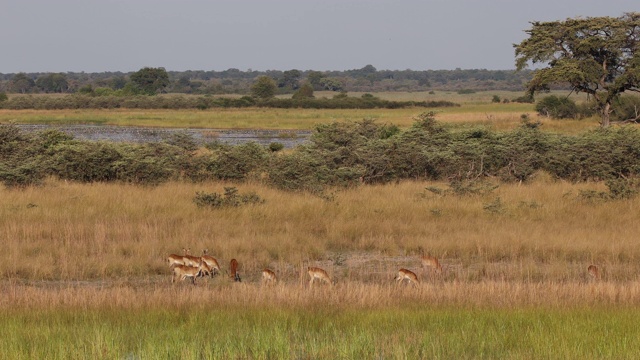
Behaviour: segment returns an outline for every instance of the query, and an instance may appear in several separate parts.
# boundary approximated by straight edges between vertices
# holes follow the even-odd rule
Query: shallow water
[[[262,145],[268,145],[275,142],[283,144],[285,148],[292,148],[307,141],[312,131],[292,130],[237,130],[202,128],[160,128],[138,127],[105,126],[95,125],[69,125],[61,126],[39,125],[17,125],[21,130],[29,132],[51,129],[56,129],[70,135],[79,140],[126,142],[141,143],[162,141],[174,134],[185,133],[192,137],[197,143],[202,144],[217,141],[231,145],[235,145],[250,142],[255,142]]]

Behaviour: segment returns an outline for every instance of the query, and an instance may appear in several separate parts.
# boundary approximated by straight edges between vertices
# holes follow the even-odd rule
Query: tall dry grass
[[[518,281],[573,281],[586,279],[586,267],[593,262],[603,268],[603,280],[628,281],[637,279],[640,255],[637,236],[639,210],[637,200],[592,203],[581,199],[578,192],[583,189],[604,189],[602,184],[572,184],[541,178],[529,185],[503,184],[492,193],[482,196],[439,196],[425,189],[433,186],[445,188],[445,184],[410,182],[380,186],[367,186],[336,192],[329,199],[284,192],[253,184],[239,186],[240,192],[254,192],[266,200],[262,205],[217,210],[198,208],[192,201],[196,191],[223,192],[224,183],[195,184],[172,183],[154,187],[108,184],[79,184],[51,181],[46,186],[17,190],[0,189],[0,236],[3,240],[5,259],[0,265],[0,276],[5,279],[58,280],[114,279],[168,274],[166,257],[187,247],[196,255],[206,248],[226,269],[231,258],[239,259],[241,272],[248,281],[258,280],[261,269],[268,266],[277,270],[280,278],[298,279],[301,266],[316,265],[327,267],[339,279],[373,283],[389,276],[400,267],[419,268],[419,254],[428,253],[440,257],[446,280],[471,281],[491,280]]]

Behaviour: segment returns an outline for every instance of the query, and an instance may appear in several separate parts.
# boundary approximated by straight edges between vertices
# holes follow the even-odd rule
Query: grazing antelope
[[[186,280],[184,279],[190,278],[194,286],[195,284],[195,279],[204,273],[206,264],[200,261],[199,266],[195,267],[184,265],[177,265],[173,267],[172,283],[174,283],[177,278],[181,281]]]
[[[233,278],[235,282],[241,282],[241,279],[239,274],[237,270],[238,268],[238,263],[236,259],[232,259],[230,262],[230,272],[229,276]]]
[[[592,279],[596,280],[600,278],[600,274],[599,269],[597,266],[592,264],[593,265],[589,265],[587,269],[588,273],[591,277]]]
[[[277,278],[275,272],[267,268],[266,268],[262,270],[262,279],[263,283],[270,283],[274,284],[277,282]]]
[[[311,278],[309,284],[311,288],[313,284],[315,279],[317,279],[325,282],[331,286],[332,284],[331,279],[325,270],[317,267],[308,267],[308,273],[310,277]]]
[[[185,257],[188,253],[188,252],[184,247],[183,250],[183,254],[185,255],[170,254],[167,259],[169,264],[170,268],[177,265],[185,265],[184,260],[184,255]]]
[[[419,281],[416,274],[413,272],[407,269],[401,268],[398,272],[397,276],[393,279],[397,282],[401,282],[406,279],[416,287],[417,287]]]
[[[213,257],[208,255],[208,249],[204,249],[203,252],[203,256],[202,254],[201,258],[212,270],[211,275],[212,278],[215,275],[220,273],[220,267],[217,260]]]
[[[440,263],[436,257],[429,255],[423,255],[421,258],[421,263],[423,268],[433,268],[437,274],[441,274],[442,272],[442,267]]]

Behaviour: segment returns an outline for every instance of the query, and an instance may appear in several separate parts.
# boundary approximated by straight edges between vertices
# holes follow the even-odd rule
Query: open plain
[[[197,183],[171,182],[155,186],[100,183],[82,184],[51,179],[41,186],[16,189],[0,188],[0,235],[4,253],[0,268],[0,346],[5,357],[15,359],[121,358],[132,359],[295,358],[336,359],[371,358],[564,358],[635,358],[639,357],[640,249],[638,241],[640,208],[637,199],[597,200],[583,195],[606,188],[602,183],[568,183],[540,172],[528,183],[502,183],[489,179],[496,189],[482,194],[460,195],[429,190],[449,187],[447,183],[408,181],[384,185],[367,185],[332,190],[323,196],[276,190],[254,182],[234,183],[211,182]],[[460,109],[442,113],[438,119],[463,126],[477,122],[506,129],[519,125],[521,113],[534,113],[520,104],[483,105],[470,100]],[[222,274],[173,284],[166,256],[186,249],[199,256],[204,248],[221,263]],[[260,195],[264,203],[212,210],[194,205],[196,191],[221,191],[227,185]],[[404,109],[387,116],[385,111],[351,114],[317,112],[320,122],[373,116],[390,123],[401,116],[406,127],[420,110]],[[3,110],[0,119],[28,123],[66,122],[56,113]],[[575,132],[597,127],[597,119],[562,122],[540,119],[548,131]],[[309,287],[308,265],[326,269],[334,284]],[[418,287],[392,280],[401,267],[417,273]],[[421,267],[420,256],[428,254],[438,258],[443,272]],[[271,268],[279,276],[277,285],[263,285],[260,277],[263,268]],[[238,259],[242,283],[228,277],[230,259]],[[296,125],[272,125],[277,128],[311,129],[314,120],[296,121]],[[82,114],[71,113],[72,123],[93,123]],[[102,118],[122,118],[122,111],[103,112]],[[188,127],[194,124],[173,118],[168,125]],[[588,266],[597,265],[600,277],[590,276]],[[207,121],[206,125],[223,128],[224,122]],[[157,111],[167,117],[185,113]],[[262,110],[249,109],[247,119]],[[269,110],[258,116],[280,116]],[[142,125],[130,119],[122,125]],[[192,112],[197,118],[208,112]]]

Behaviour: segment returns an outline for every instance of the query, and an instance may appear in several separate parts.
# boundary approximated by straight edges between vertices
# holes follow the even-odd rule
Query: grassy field
[[[375,95],[385,99],[403,101],[411,100],[420,101],[452,101],[461,105],[460,107],[427,109],[423,108],[393,109],[352,109],[348,110],[286,109],[262,109],[256,108],[236,109],[184,110],[144,110],[126,109],[104,110],[0,110],[0,123],[37,124],[62,125],[67,124],[79,124],[129,126],[211,128],[226,129],[312,129],[315,125],[329,123],[336,121],[353,121],[369,118],[407,128],[414,122],[414,118],[422,112],[433,110],[437,112],[437,121],[459,125],[484,125],[500,130],[509,130],[521,124],[521,115],[526,114],[532,120],[542,122],[544,131],[551,131],[571,133],[598,126],[598,119],[574,120],[565,120],[559,121],[536,116],[533,104],[509,103],[491,103],[493,94],[508,99],[515,98],[523,94],[518,92],[495,91],[460,95],[454,92],[438,92],[431,94],[425,92],[407,93],[379,93]],[[334,93],[318,92],[317,97],[332,97]],[[360,96],[360,93],[351,93],[350,96]],[[574,95],[576,102],[583,98]]]
[[[258,184],[200,183],[170,183],[150,188],[119,184],[81,184],[50,180],[43,186],[20,189],[0,188],[0,233],[4,256],[0,266],[0,345],[3,357],[14,359],[122,358],[127,359],[269,359],[280,358],[327,359],[382,358],[386,359],[445,358],[526,359],[639,358],[640,283],[639,208],[637,200],[597,201],[582,196],[587,190],[605,191],[603,183],[570,184],[539,173],[530,184],[501,184],[491,193],[471,196],[437,195],[428,188],[447,188],[445,183],[409,182],[336,191],[323,198],[279,191]],[[89,110],[75,111],[0,111],[0,123],[96,124],[183,127],[308,129],[319,123],[367,118],[408,127],[423,109],[385,110],[308,110],[238,109],[198,111]],[[484,125],[506,130],[519,125],[522,113],[535,117],[531,105],[489,103],[493,92],[462,95],[438,93],[405,94],[403,98],[459,100],[463,107],[439,110],[437,120],[462,126]],[[185,282],[172,284],[166,257],[187,247],[198,256],[204,248],[219,259],[224,273],[219,277],[198,279],[195,286]],[[265,204],[218,210],[199,208],[192,202],[197,191],[224,193],[224,186],[237,186],[240,192],[256,192]],[[544,131],[577,132],[597,127],[597,120],[574,121],[541,119]],[[309,287],[305,267],[323,266],[335,284]],[[417,287],[394,283],[393,277],[401,266],[415,271],[421,281]],[[444,267],[441,275],[420,267],[419,256],[424,253],[436,255]],[[239,259],[243,283],[233,283],[225,273],[231,258]],[[260,272],[265,266],[274,270],[280,279],[274,287],[260,284]],[[602,278],[594,281],[586,272],[589,264],[598,265]]]
[[[637,325],[640,315],[637,309],[572,309],[544,310],[446,309],[414,308],[410,310],[396,309],[313,309],[221,309],[212,306],[200,309],[132,311],[100,310],[22,311],[9,315],[0,312],[0,346],[11,359],[59,359],[82,358],[109,359],[421,359],[426,358],[467,359],[630,359],[640,357],[640,332]]]

